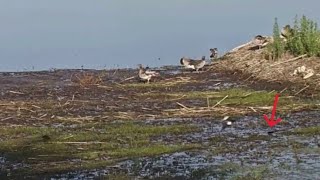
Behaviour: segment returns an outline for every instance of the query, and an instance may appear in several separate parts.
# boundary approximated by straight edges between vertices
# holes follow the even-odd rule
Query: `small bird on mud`
[[[261,48],[264,44],[265,43],[267,42],[267,37],[265,37],[261,35],[256,35],[258,36],[255,36],[252,42],[253,42],[253,44],[259,47],[260,50]]]
[[[218,57],[218,49],[216,48],[210,48],[211,55],[210,56],[210,60],[212,61]]]
[[[228,127],[232,125],[232,121],[227,119],[229,119],[229,116],[225,116],[223,120],[222,121],[222,126],[221,131]]]
[[[201,60],[197,60],[185,57],[182,57],[180,60],[180,64],[184,66],[189,69],[196,70],[196,72],[199,72],[199,69],[203,68],[206,63],[205,59],[205,55],[204,57],[203,55]]]
[[[159,73],[158,72],[149,70],[149,67],[148,69],[142,68],[144,67],[140,64],[138,65],[139,67],[139,77],[140,79],[145,81],[146,79],[149,84],[151,78],[159,75]]]

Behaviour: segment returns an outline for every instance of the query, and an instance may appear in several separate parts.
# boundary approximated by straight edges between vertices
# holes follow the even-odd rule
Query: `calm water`
[[[181,56],[200,57],[204,55],[209,55],[208,48],[217,47],[222,53],[248,40],[257,34],[271,34],[274,18],[278,17],[280,25],[291,22],[296,14],[300,15],[304,14],[319,22],[320,4],[319,0],[268,0],[249,0],[243,1],[235,0],[215,1],[204,0],[200,1],[188,0],[173,0],[161,1],[139,0],[135,1],[121,0],[30,0],[26,1],[16,0],[0,0],[0,71],[7,71],[38,70],[53,68],[78,68],[82,66],[90,68],[134,67],[139,63],[154,66],[177,64]]]

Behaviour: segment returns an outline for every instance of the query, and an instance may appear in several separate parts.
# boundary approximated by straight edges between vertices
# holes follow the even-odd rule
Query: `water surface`
[[[240,0],[212,1],[207,0],[199,1],[187,0],[153,1],[143,0],[135,1],[113,0],[102,1],[72,0],[65,1],[61,0],[30,0],[26,1],[12,0],[1,0],[0,5],[0,20],[1,24],[0,33],[0,71],[39,70],[53,68],[97,68],[132,67],[139,63],[154,66],[178,64],[180,56],[200,57],[208,54],[208,48],[217,47],[222,53],[250,39],[257,34],[271,34],[274,17],[278,17],[280,26],[290,22],[296,14],[305,15],[319,22],[320,11],[318,9],[320,2],[316,0],[301,1],[297,0],[268,1],[256,0],[238,1]]]

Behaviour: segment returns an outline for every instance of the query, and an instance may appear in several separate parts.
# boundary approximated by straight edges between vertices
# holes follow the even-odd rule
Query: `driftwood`
[[[248,42],[239,46],[238,46],[234,48],[230,51],[228,52],[231,53],[237,51],[242,48],[251,44],[252,44],[252,41],[251,41],[249,42]]]
[[[299,56],[288,60],[276,63],[272,65],[269,66],[271,67],[276,66],[281,64],[293,61],[303,58],[307,56],[307,54],[305,54],[300,56]]]

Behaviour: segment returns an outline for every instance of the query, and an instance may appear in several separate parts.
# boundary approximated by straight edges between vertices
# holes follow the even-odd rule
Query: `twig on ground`
[[[16,91],[8,91],[9,93],[16,94],[24,95],[24,93]]]
[[[271,67],[276,66],[281,64],[293,61],[300,59],[307,56],[307,54],[305,54],[300,56],[299,56],[288,60],[276,63],[272,65],[269,66]]]
[[[252,111],[257,112],[253,107],[249,107]]]
[[[38,109],[41,109],[41,107],[34,105],[31,106]]]
[[[121,81],[122,82],[124,82],[135,78],[137,76],[133,76],[128,78],[127,78]]]
[[[176,102],[178,105],[184,108],[189,110],[189,108],[182,104],[178,102]]]
[[[216,103],[213,107],[215,107],[225,100],[228,96],[227,94],[225,97]]]
[[[4,118],[0,120],[1,121],[3,121],[8,120],[14,118],[12,117],[6,117],[8,118]]]
[[[300,90],[296,93],[294,94],[297,95],[309,87],[309,85],[305,87]]]
[[[279,92],[282,93],[287,90],[287,87],[285,88],[284,89]]]
[[[52,143],[61,144],[106,144],[109,142],[92,141],[94,142],[54,142]]]

